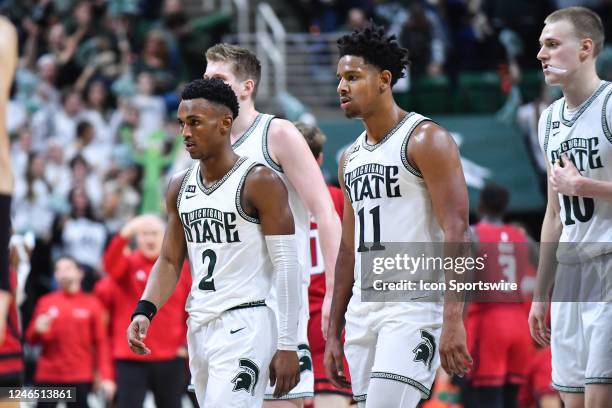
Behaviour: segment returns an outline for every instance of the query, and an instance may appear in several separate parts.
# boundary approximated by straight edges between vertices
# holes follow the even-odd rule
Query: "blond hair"
[[[601,19],[596,13],[589,9],[584,7],[568,7],[553,12],[545,19],[544,23],[548,24],[560,21],[568,21],[574,28],[577,37],[580,39],[590,38],[593,42],[593,57],[598,56],[602,49],[605,40],[604,29]]]
[[[261,77],[261,65],[256,55],[247,49],[239,46],[225,43],[221,43],[213,46],[206,51],[206,57],[207,61],[222,62],[231,62],[234,75],[240,80],[250,79],[254,81],[254,88],[252,97],[255,98]]]
[[[323,146],[326,141],[326,137],[318,127],[313,125],[306,124],[302,122],[295,122],[294,124],[296,127],[304,137],[309,147],[315,158],[319,157],[323,150]]]

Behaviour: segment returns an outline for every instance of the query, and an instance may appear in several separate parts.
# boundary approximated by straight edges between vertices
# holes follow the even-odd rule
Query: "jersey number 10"
[[[569,196],[563,195],[563,202],[565,213],[565,218],[564,225],[571,225],[575,224],[577,219],[580,222],[586,222],[590,220],[594,213],[594,199],[586,197]],[[583,205],[581,207],[581,201],[583,201]]]

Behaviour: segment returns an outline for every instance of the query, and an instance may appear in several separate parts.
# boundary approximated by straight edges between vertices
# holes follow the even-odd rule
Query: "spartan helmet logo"
[[[238,393],[241,389],[254,396],[254,390],[259,378],[259,369],[257,365],[251,360],[242,358],[243,359],[239,359],[239,366],[242,370],[233,378],[232,383],[234,383],[233,391]]]
[[[299,363],[300,373],[308,370],[312,371],[312,364],[311,353],[308,345],[304,344],[298,344],[298,351]]]
[[[425,330],[420,330],[423,341],[416,346],[413,350],[415,354],[414,360],[415,362],[422,361],[427,368],[431,370],[431,364],[436,350],[435,339],[432,334]]]

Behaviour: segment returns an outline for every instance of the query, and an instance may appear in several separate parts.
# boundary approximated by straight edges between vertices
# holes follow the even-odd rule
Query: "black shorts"
[[[0,290],[10,291],[9,268],[9,242],[11,234],[10,211],[11,213],[11,196],[3,194],[0,194]]]

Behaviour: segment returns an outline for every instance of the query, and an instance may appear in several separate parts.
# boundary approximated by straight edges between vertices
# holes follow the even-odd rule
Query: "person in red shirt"
[[[19,321],[15,299],[16,276],[15,269],[11,267],[9,271],[10,292],[7,292],[10,296],[7,303],[7,311],[0,310],[0,313],[5,313],[5,320],[0,323],[0,387],[11,387],[13,388],[22,386],[22,378],[24,366],[23,361],[21,338],[21,327]],[[3,406],[2,399],[0,395],[0,406]]]
[[[104,255],[104,268],[110,279],[105,281],[106,288],[100,288],[95,292],[104,294],[101,300],[105,305],[109,314],[112,349],[112,355],[115,361],[117,385],[117,408],[142,408],[147,390],[152,390],[157,408],[180,408],[182,395],[185,390],[186,338],[186,318],[185,303],[191,287],[191,274],[186,263],[176,290],[156,316],[157,324],[152,326],[147,335],[147,343],[151,350],[150,355],[137,355],[131,351],[126,341],[126,329],[130,324],[134,305],[141,297],[151,270],[160,253],[165,227],[164,223],[158,216],[147,214],[135,218],[126,224],[111,241]],[[130,242],[134,237],[136,242],[136,249],[132,251],[129,247]]]
[[[27,342],[42,345],[42,352],[39,358],[34,379],[37,384],[47,386],[64,386],[76,387],[76,402],[68,403],[68,407],[88,407],[87,396],[91,391],[95,376],[99,374],[102,379],[101,386],[108,395],[112,395],[115,385],[111,378],[111,371],[109,363],[109,344],[102,320],[101,305],[95,297],[82,291],[81,284],[84,274],[82,270],[73,258],[63,255],[55,262],[55,278],[60,289],[40,298],[27,331]],[[39,403],[37,407],[52,407],[57,403]]]
[[[474,240],[478,247],[478,256],[486,259],[484,269],[476,273],[475,280],[494,283],[503,281],[518,284],[518,289],[513,291],[480,292],[474,296],[476,301],[469,305],[466,322],[468,349],[473,358],[473,369],[468,373],[465,403],[466,408],[478,407],[507,408],[518,407],[517,399],[519,386],[524,383],[530,358],[534,352],[526,317],[523,292],[521,288],[525,277],[531,270],[529,240],[523,231],[502,221],[509,199],[509,192],[501,186],[487,184],[481,192],[478,207],[480,222],[474,226]]]
[[[327,377],[323,362],[325,347],[325,339],[323,333],[323,327],[329,323],[322,315],[323,304],[327,285],[322,252],[320,246],[317,225],[311,218],[310,232],[311,266],[311,273],[308,294],[310,318],[308,324],[308,337],[312,358],[312,367],[315,379],[314,390],[314,408],[337,407],[348,407],[352,400],[352,392],[350,388],[339,388],[332,384]],[[301,123],[294,124],[304,137],[319,166],[323,165],[323,146],[327,138],[318,127]],[[342,191],[336,187],[328,185],[328,189],[336,210],[341,220],[343,215],[344,197]],[[345,360],[345,372],[348,373],[348,365]]]

